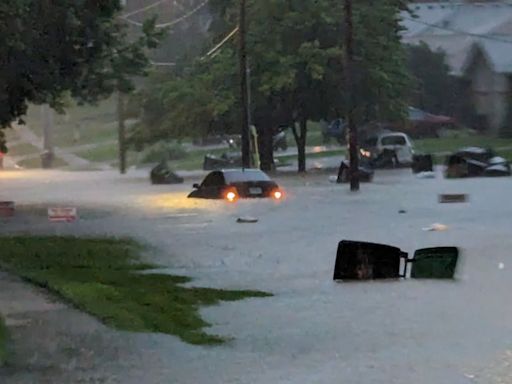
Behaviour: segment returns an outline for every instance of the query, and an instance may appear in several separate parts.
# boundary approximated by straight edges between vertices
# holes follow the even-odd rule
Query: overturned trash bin
[[[488,177],[498,177],[509,176],[512,174],[509,162],[505,159],[496,155],[493,150],[476,147],[464,148],[448,156],[446,160],[446,178]]]
[[[427,172],[433,172],[433,160],[432,155],[424,154],[422,155],[414,155],[413,157],[412,168],[413,173],[416,174]]]
[[[459,258],[459,250],[455,247],[441,247],[420,249],[416,251],[413,258],[409,259],[407,253],[396,247],[383,244],[344,240],[339,243],[334,270],[333,281],[348,281],[355,280],[364,281],[384,279],[394,279],[407,278],[408,264],[412,264],[410,277],[416,279],[451,279],[455,277],[456,269]]]
[[[406,276],[400,273],[400,259],[407,259],[407,253],[402,252],[399,248],[386,245],[363,242],[347,241],[342,241],[339,243],[334,273],[334,280],[363,280],[386,279],[396,279]]]
[[[412,260],[407,261],[412,264],[411,274],[411,278],[420,279],[451,279],[454,277],[459,256],[459,250],[455,247],[441,247],[437,248],[430,248],[418,250],[416,251]]]
[[[166,161],[163,161],[153,168],[150,173],[150,179],[152,184],[158,185],[180,184],[184,182],[184,179],[172,171],[168,165]]]
[[[350,180],[350,164],[348,160],[343,160],[340,165],[338,173],[337,180],[336,180],[338,184],[344,183],[348,183]],[[358,169],[359,177],[360,182],[372,182],[374,174],[374,170],[370,167],[363,164],[361,164]]]

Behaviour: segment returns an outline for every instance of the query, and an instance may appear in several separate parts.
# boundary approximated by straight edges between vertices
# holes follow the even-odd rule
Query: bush
[[[189,155],[185,148],[179,144],[175,143],[159,142],[146,149],[143,153],[141,159],[141,163],[152,163],[159,162],[163,160],[169,161],[170,160],[180,160],[185,158]]]

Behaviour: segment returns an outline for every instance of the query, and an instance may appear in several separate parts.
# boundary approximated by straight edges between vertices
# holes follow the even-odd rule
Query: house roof
[[[410,16],[407,12],[402,13],[404,30],[402,36],[404,42],[412,44],[424,42],[434,50],[441,50],[446,53],[448,62],[454,74],[462,74],[468,56],[474,43],[482,41],[489,51],[489,55],[496,60],[499,67],[508,60],[507,56],[512,56],[512,0],[504,0],[484,3],[444,2],[411,4],[410,8],[414,15]],[[494,40],[510,40],[510,44],[501,42]],[[505,44],[509,49],[502,50]],[[478,36],[487,36],[482,38]]]

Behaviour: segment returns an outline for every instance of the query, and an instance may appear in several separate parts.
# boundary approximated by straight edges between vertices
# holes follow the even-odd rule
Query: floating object
[[[4,202],[0,202],[0,217],[10,217],[14,216],[15,210],[15,203],[12,201],[2,201]]]
[[[436,178],[436,176],[435,172],[431,171],[427,171],[423,172],[420,172],[416,174],[416,177],[422,179],[432,179]]]
[[[78,219],[77,208],[73,207],[56,207],[52,208],[48,208],[48,218],[50,222],[65,222],[70,223],[75,221]]]
[[[423,228],[424,231],[444,231],[448,230],[448,226],[439,223],[435,223],[431,225],[431,226]]]
[[[237,219],[237,223],[257,223],[259,220],[257,218],[249,217],[242,217]]]
[[[505,264],[503,263],[499,263],[499,266],[498,266],[500,270],[504,270],[505,268]]]
[[[439,197],[439,203],[464,203],[468,201],[469,200],[468,195],[464,194],[440,194]]]

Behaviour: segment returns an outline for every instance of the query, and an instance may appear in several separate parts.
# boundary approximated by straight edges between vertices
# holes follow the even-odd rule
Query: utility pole
[[[241,140],[242,162],[243,168],[251,168],[250,142],[250,124],[248,92],[248,68],[247,61],[246,38],[246,30],[247,26],[246,19],[246,0],[240,0],[239,25],[239,50],[240,72],[240,90],[241,112]]]
[[[117,105],[118,119],[118,135],[119,157],[119,169],[121,174],[126,174],[126,150],[125,127],[125,121],[124,100],[124,96],[121,90],[118,88],[118,101]]]
[[[344,8],[345,12],[345,34],[346,40],[345,42],[346,56],[345,75],[346,87],[348,95],[347,100],[347,115],[349,135],[349,153],[350,167],[349,171],[350,179],[350,187],[351,191],[360,191],[359,168],[358,135],[354,114],[355,105],[354,94],[353,67],[354,54],[353,41],[353,15],[352,0],[345,0]]]

